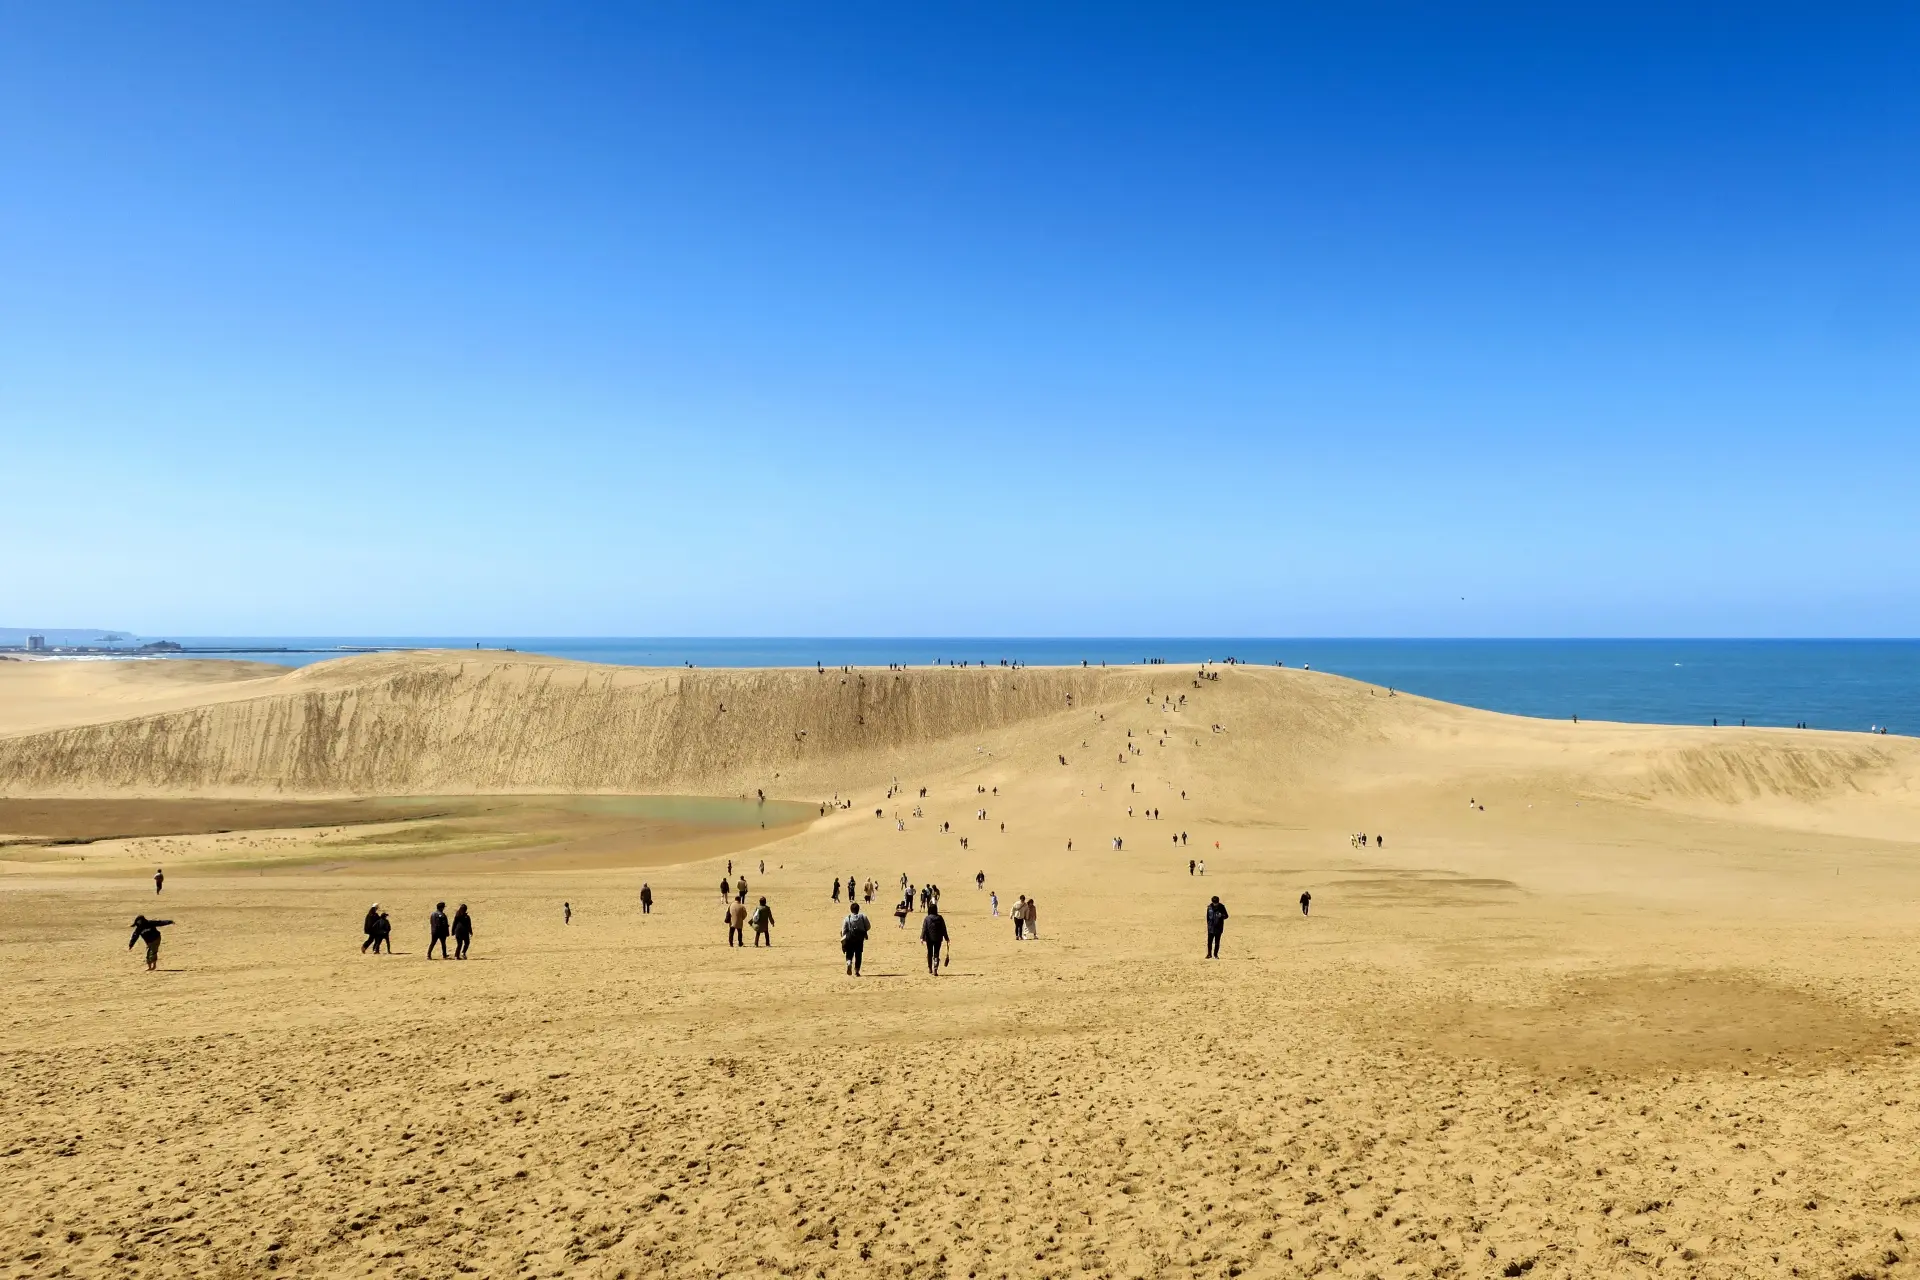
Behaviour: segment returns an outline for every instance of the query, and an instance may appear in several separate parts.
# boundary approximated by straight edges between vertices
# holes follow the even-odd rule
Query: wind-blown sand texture
[[[276,800],[609,792],[852,800],[805,828],[729,854],[778,914],[773,951],[726,948],[717,893],[724,857],[652,866],[640,835],[624,867],[544,863],[540,821],[494,822],[496,864],[370,857],[440,848],[406,821],[379,847],[347,828],[134,836],[109,848],[40,846],[0,874],[0,961],[7,975],[0,1248],[8,1275],[960,1276],[1905,1275],[1920,1222],[1914,826],[1920,743],[1858,734],[1549,723],[1480,713],[1298,670],[1161,667],[1094,670],[639,671],[512,656],[444,654],[353,658],[279,675],[202,663],[197,693],[97,664],[0,664],[0,796]],[[900,873],[939,883],[955,937],[953,965],[937,980],[889,912]],[[881,881],[865,978],[842,972],[832,878]],[[438,900],[470,903],[477,925],[473,960],[424,962],[426,912]],[[153,911],[172,920],[155,975],[124,944],[129,919]],[[393,914],[398,955],[361,956],[359,918],[375,899]],[[1232,911],[1221,961],[1203,961],[1202,908],[1217,893]],[[1038,899],[1040,939],[1016,944],[1004,914],[1021,892]],[[151,860],[170,871],[156,905]]]

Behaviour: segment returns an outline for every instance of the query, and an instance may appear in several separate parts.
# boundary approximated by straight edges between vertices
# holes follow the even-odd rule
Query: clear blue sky
[[[1319,6],[617,4],[4,4],[0,2],[0,623],[209,634],[756,634],[1917,635],[1920,622],[1920,10],[1855,6]]]

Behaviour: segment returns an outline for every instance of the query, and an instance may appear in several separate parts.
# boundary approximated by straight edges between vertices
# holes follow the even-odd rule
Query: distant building
[[[45,637],[40,635],[30,635],[27,639],[27,650],[31,652],[36,651],[44,651],[46,647]]]

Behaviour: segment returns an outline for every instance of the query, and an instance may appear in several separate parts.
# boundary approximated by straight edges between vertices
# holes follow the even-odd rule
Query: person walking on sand
[[[156,971],[162,936],[159,930],[172,924],[172,920],[152,920],[137,914],[132,923],[132,935],[127,946],[130,951],[136,942],[146,942],[146,967],[149,972]]]
[[[447,941],[450,929],[444,902],[439,902],[430,916],[430,942],[426,958],[432,959],[435,945],[439,947],[442,960],[447,958]]]
[[[950,935],[944,918],[939,912],[936,904],[929,909],[923,923],[920,939],[926,944],[928,972],[938,977],[942,961],[942,946],[947,948],[947,958],[950,964]]]
[[[458,907],[452,919],[450,928],[455,942],[455,958],[462,960],[467,958],[473,931],[473,923],[466,904],[462,903]],[[442,949],[444,958],[445,947],[443,940]]]
[[[847,973],[852,976],[860,976],[865,943],[871,927],[870,919],[861,912],[856,902],[851,904],[849,913],[842,921],[841,940]]]
[[[378,954],[378,942],[380,937],[381,917],[378,903],[373,903],[363,921],[363,929],[366,936],[361,949],[364,955],[372,946]]]
[[[993,918],[998,918],[1000,914],[997,890],[990,892],[990,901],[991,913]]]
[[[1015,903],[1011,912],[1014,929],[1014,936],[1016,940],[1024,940],[1025,934],[1025,919],[1026,899],[1023,893]]]
[[[1037,901],[1030,896],[1026,902],[1024,915],[1026,927],[1026,935],[1029,940],[1036,940],[1038,936],[1037,927]]]
[[[563,925],[570,925],[572,913],[570,901],[563,902]]]
[[[836,903],[840,902],[841,890],[841,883],[837,876],[833,883],[832,896],[832,900]]]
[[[1189,863],[1189,875],[1192,876],[1195,874],[1196,866],[1196,861],[1190,858]]]
[[[392,933],[392,925],[388,913],[380,911],[378,921],[378,929],[373,948],[374,954],[380,954],[383,948],[387,954],[392,955],[391,937]]]
[[[1308,891],[1303,891],[1299,899],[1299,903],[1303,916],[1309,915],[1310,905],[1312,894]]]
[[[156,896],[160,895],[162,891],[164,882],[164,870],[157,867],[153,877],[154,881]]]
[[[745,927],[748,911],[743,898],[732,902],[723,909],[723,920],[728,926],[728,947],[745,946]]]
[[[650,914],[653,903],[653,894],[649,884],[643,883],[640,893],[640,901],[642,906],[643,914]]]
[[[1228,918],[1228,912],[1217,895],[1212,897],[1206,912],[1207,948],[1206,959],[1219,959],[1220,946],[1225,924]]]
[[[765,896],[761,896],[755,909],[750,918],[754,933],[754,946],[758,949],[764,939],[766,946],[771,947],[770,929],[776,921]]]
[[[728,878],[724,876],[720,882],[720,895],[724,903],[729,900],[732,896],[731,886]]]

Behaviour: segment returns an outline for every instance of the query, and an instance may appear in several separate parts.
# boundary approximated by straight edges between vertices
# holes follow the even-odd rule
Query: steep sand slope
[[[837,778],[876,774],[921,748],[1057,719],[1062,742],[1078,734],[1076,709],[1127,703],[1157,693],[1221,703],[1173,669],[922,670],[909,673],[772,670],[645,670],[540,659],[415,654],[342,659],[251,686],[243,699],[0,740],[0,786],[31,793],[129,789],[152,793],[266,789],[371,794],[504,790],[571,791],[765,788],[806,795]],[[1272,685],[1251,685],[1236,707],[1252,713],[1270,766],[1299,764],[1305,748],[1353,734],[1364,706],[1353,687],[1300,673],[1274,672]]]

